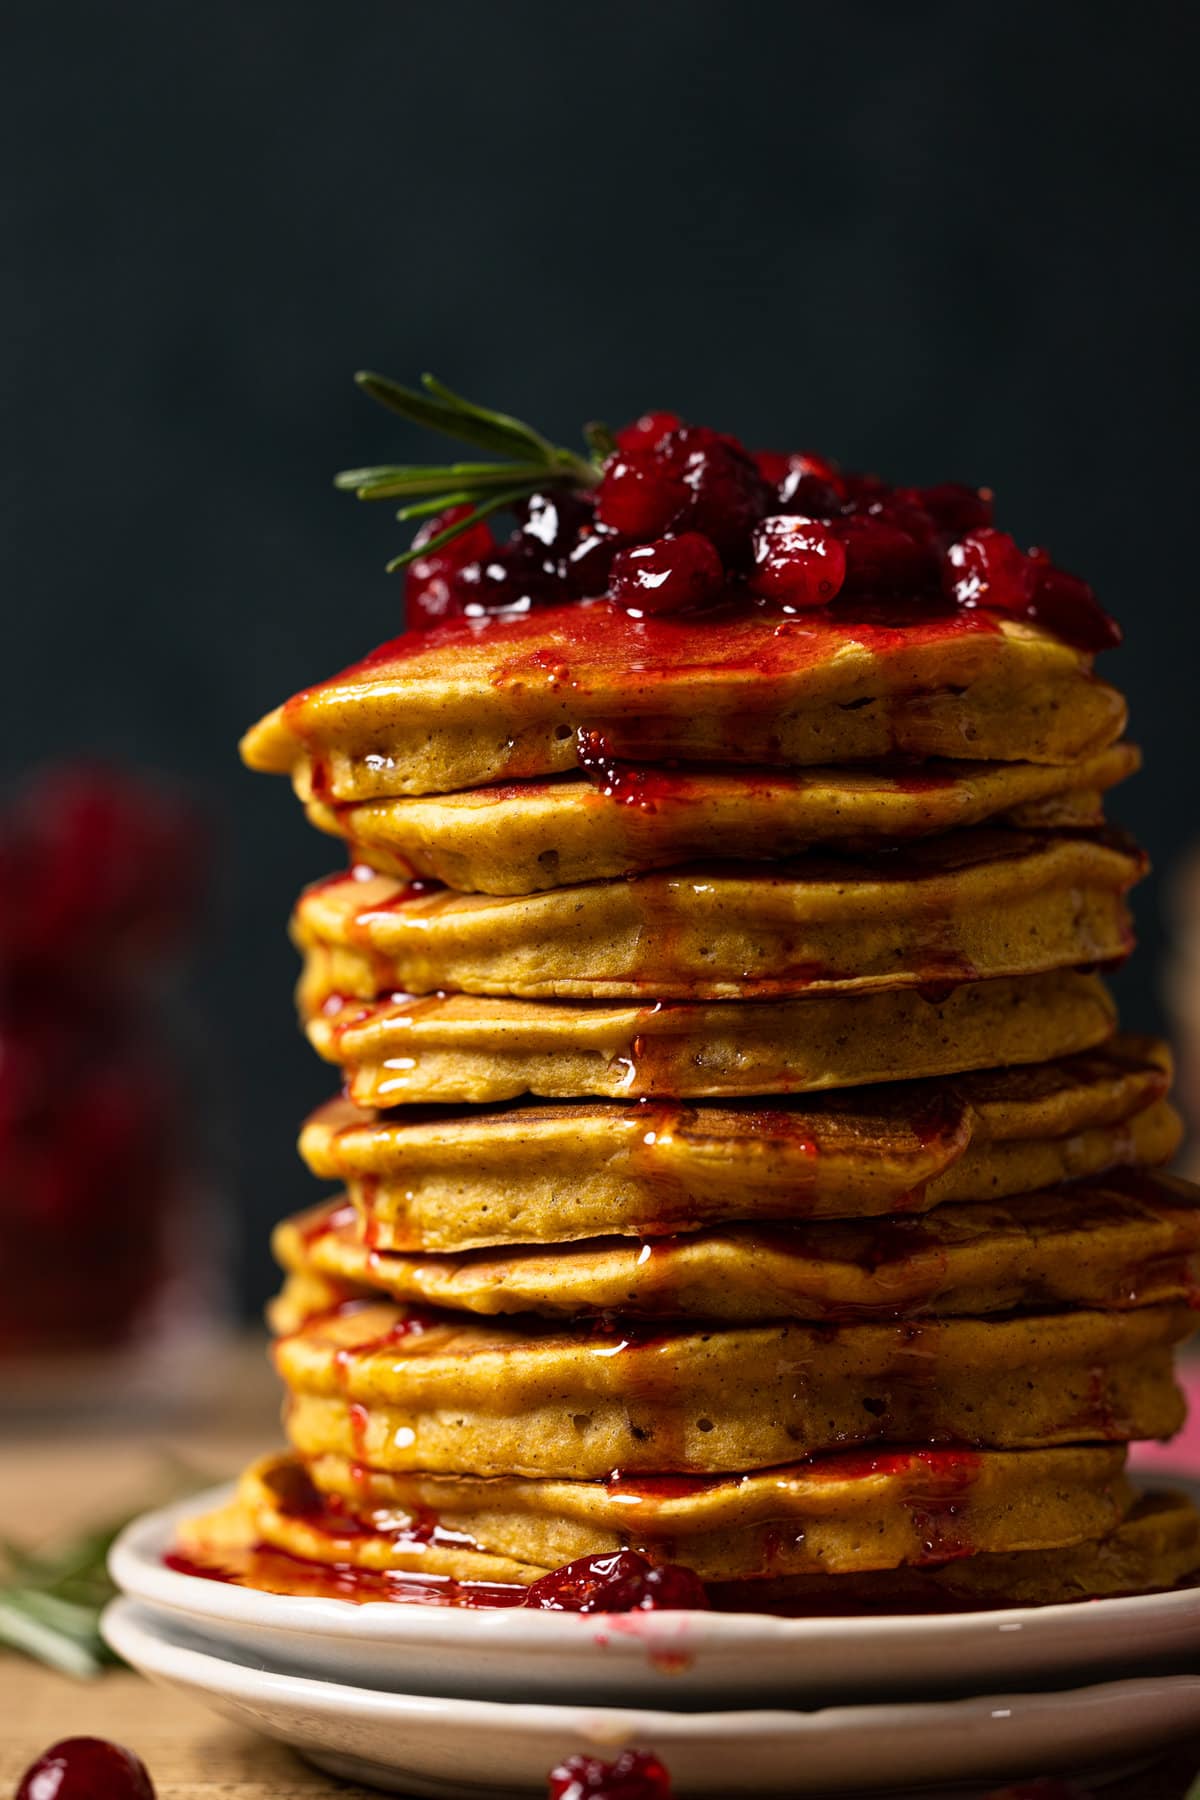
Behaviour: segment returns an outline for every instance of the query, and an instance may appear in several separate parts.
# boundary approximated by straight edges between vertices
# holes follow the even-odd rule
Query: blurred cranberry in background
[[[168,1005],[172,976],[195,928],[206,888],[207,833],[192,807],[166,789],[116,769],[74,765],[37,774],[0,811],[0,1359],[73,1360],[144,1343],[203,1310],[200,1293],[205,1257],[190,1226],[199,1184],[186,1131],[185,1085]]]

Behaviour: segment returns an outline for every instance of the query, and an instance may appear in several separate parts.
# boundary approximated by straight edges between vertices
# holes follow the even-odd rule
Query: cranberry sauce
[[[926,611],[984,609],[1026,618],[1087,653],[1113,647],[1121,636],[1084,581],[1055,567],[1042,549],[1023,550],[993,524],[991,491],[948,483],[922,489],[891,486],[876,477],[850,474],[815,453],[750,453],[734,437],[652,412],[621,432],[591,492],[534,495],[518,507],[516,530],[501,544],[483,521],[413,560],[405,580],[409,627],[420,634],[455,620],[519,620],[558,602],[606,597],[634,618],[702,611],[734,592],[752,607],[764,602],[788,616],[870,601],[904,601]],[[415,542],[419,549],[467,517],[470,509],[458,506],[424,524]]]
[[[590,1755],[574,1754],[550,1771],[548,1777],[548,1800],[671,1800],[672,1790],[668,1771],[651,1751],[627,1748],[610,1764]]]

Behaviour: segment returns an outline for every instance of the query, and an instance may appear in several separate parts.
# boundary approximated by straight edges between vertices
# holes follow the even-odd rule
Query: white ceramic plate
[[[610,1756],[627,1743],[655,1748],[687,1796],[806,1795],[943,1782],[989,1782],[1087,1764],[1111,1772],[1114,1763],[1159,1749],[1200,1726],[1200,1674],[1157,1675],[1074,1689],[954,1700],[827,1708],[814,1711],[678,1712],[492,1701],[392,1693],[300,1677],[196,1648],[150,1609],[120,1599],[105,1614],[103,1632],[115,1650],[150,1679],[192,1694],[224,1716],[286,1742],[334,1774],[438,1800],[519,1800],[544,1795],[547,1771],[566,1755],[583,1750]]]
[[[805,1706],[819,1700],[979,1688],[1120,1670],[1158,1658],[1185,1661],[1200,1649],[1200,1589],[1078,1604],[957,1614],[809,1619],[693,1612],[599,1616],[478,1610],[277,1596],[171,1571],[162,1565],[179,1517],[222,1501],[224,1488],[141,1518],[122,1533],[111,1554],[111,1570],[119,1589],[156,1609],[172,1629],[181,1627],[232,1654],[259,1658],[279,1669],[367,1687],[427,1693],[651,1704],[677,1708],[784,1701]]]

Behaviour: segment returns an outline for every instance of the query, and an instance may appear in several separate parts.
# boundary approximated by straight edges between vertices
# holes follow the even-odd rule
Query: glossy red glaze
[[[155,1800],[155,1789],[144,1763],[130,1750],[100,1738],[80,1736],[57,1741],[26,1770],[16,1788],[15,1800]]]
[[[526,1606],[531,1609],[589,1613],[621,1613],[667,1609],[676,1610],[708,1609],[709,1601],[704,1583],[691,1570],[675,1565],[653,1565],[632,1550],[580,1558],[534,1582],[527,1591]]]

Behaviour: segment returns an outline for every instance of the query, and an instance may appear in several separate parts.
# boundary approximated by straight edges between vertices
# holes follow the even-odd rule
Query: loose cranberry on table
[[[671,1800],[671,1785],[668,1771],[652,1752],[631,1749],[622,1752],[612,1764],[586,1755],[572,1755],[549,1773],[548,1800]]]
[[[647,613],[677,611],[705,604],[721,592],[725,577],[720,555],[710,540],[698,532],[683,532],[617,552],[611,564],[609,592],[612,599],[627,609]]]
[[[119,1745],[93,1737],[78,1737],[63,1740],[50,1747],[27,1769],[16,1791],[15,1800],[155,1800],[155,1790],[145,1765],[133,1752]]]
[[[676,1565],[653,1566],[635,1551],[623,1551],[580,1558],[530,1584],[524,1604],[531,1610],[557,1610],[584,1613],[618,1613],[635,1611],[708,1609],[709,1601],[704,1584],[692,1570]]]

